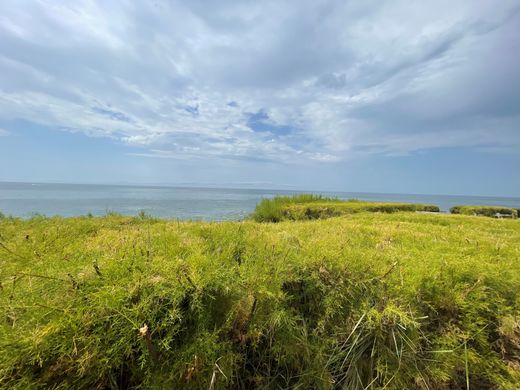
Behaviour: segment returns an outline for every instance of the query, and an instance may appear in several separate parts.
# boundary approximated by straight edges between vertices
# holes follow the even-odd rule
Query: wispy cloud
[[[361,154],[404,154],[431,148],[461,146],[492,150],[520,150],[520,41],[520,17],[516,1],[482,2],[462,1],[455,3],[445,0],[411,5],[406,1],[378,2],[310,1],[289,2],[262,2],[156,1],[152,3],[84,1],[69,3],[48,0],[23,2],[7,0],[0,5],[0,98],[0,120],[23,119],[69,131],[110,138],[147,151],[138,155],[182,159],[205,158],[242,159],[287,163],[302,161],[337,161]]]
[[[6,136],[10,135],[10,132],[6,131],[8,130],[2,129],[0,127],[0,136]]]

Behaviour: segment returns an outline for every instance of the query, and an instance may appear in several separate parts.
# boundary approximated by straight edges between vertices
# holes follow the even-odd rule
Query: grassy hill
[[[65,218],[0,219],[0,388],[212,388],[310,388],[387,389],[520,388],[520,221],[500,220],[461,215],[367,212],[355,205],[356,213],[346,212],[337,218],[293,222],[259,223],[252,221],[219,223],[183,222],[120,216]]]

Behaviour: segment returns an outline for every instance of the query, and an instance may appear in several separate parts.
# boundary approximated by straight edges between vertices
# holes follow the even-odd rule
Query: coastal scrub
[[[263,224],[252,221],[217,223],[169,221],[152,218],[119,216],[62,218],[0,219],[0,387],[17,389],[38,388],[158,388],[201,389],[235,388],[408,389],[488,388],[517,389],[520,385],[520,225],[517,220],[503,220],[460,215],[417,213],[374,213],[362,211],[331,219]]]

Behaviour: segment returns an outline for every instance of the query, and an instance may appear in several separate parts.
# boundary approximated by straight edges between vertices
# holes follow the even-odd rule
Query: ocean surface
[[[21,217],[29,217],[35,214],[70,216],[85,215],[89,213],[96,215],[104,215],[108,212],[115,212],[127,215],[135,215],[141,210],[156,217],[190,220],[238,220],[247,216],[261,199],[281,195],[295,194],[302,191],[246,189],[167,187],[141,186],[60,184],[11,183],[0,182],[0,210],[3,214]],[[356,199],[372,201],[406,202],[436,204],[444,211],[448,211],[451,206],[469,204],[506,206],[520,208],[520,198],[434,195],[339,192],[318,192],[323,195],[337,197],[343,199]]]

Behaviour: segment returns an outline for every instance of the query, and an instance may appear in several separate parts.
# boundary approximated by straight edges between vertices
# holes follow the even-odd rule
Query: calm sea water
[[[281,195],[290,195],[299,191],[292,191],[241,189],[165,187],[57,184],[5,183],[0,182],[0,211],[7,215],[28,217],[36,213],[47,215],[75,216],[90,213],[94,215],[103,215],[110,211],[131,215],[135,215],[142,210],[149,214],[160,217],[199,220],[236,220],[246,217],[261,199]],[[470,204],[507,206],[520,208],[520,198],[431,195],[363,193],[348,192],[319,192],[326,196],[333,196],[343,199],[355,198],[359,200],[405,202],[437,204],[444,212],[454,205]]]

